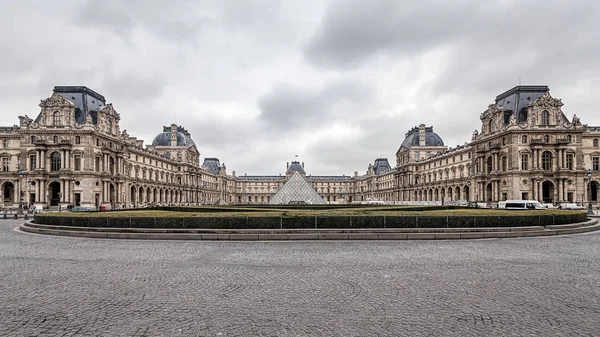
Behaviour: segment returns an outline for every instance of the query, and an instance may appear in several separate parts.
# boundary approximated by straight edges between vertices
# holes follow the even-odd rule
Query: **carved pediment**
[[[40,101],[42,102],[38,105],[43,108],[46,107],[73,107],[76,105],[75,104],[61,96],[61,95],[57,93],[53,93],[53,95],[46,99]]]
[[[528,105],[529,106],[537,106],[543,108],[559,108],[564,105],[560,99],[553,98],[549,93],[550,92],[546,92],[539,98]]]
[[[114,108],[112,104],[113,103],[108,103],[107,105],[100,110],[100,112],[116,117],[117,120],[120,120],[120,115]]]

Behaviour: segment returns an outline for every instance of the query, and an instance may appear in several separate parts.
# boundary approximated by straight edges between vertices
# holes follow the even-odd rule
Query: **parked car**
[[[556,209],[559,207],[551,203],[542,203],[542,207],[543,206],[548,209]]]
[[[70,209],[71,212],[81,212],[92,211],[94,210],[90,207],[77,206]]]
[[[508,210],[542,210],[546,209],[539,201],[533,200],[507,200],[505,205],[505,209]]]
[[[581,205],[573,203],[568,203],[566,204],[561,204],[559,208],[561,209],[570,210],[581,210],[586,209]]]

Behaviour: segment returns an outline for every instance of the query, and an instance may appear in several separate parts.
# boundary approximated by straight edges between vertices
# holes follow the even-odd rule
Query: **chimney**
[[[289,162],[285,163],[287,164],[287,168],[285,169],[289,169]]]
[[[420,124],[419,127],[419,146],[424,146],[426,145],[425,132],[425,124]]]
[[[175,124],[171,124],[170,133],[170,142],[171,146],[177,146],[177,125]]]
[[[302,162],[302,167],[304,170],[304,162]]]

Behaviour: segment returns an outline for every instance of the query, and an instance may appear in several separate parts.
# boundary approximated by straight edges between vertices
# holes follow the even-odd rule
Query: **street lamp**
[[[589,168],[586,172],[588,179],[588,202],[588,209],[587,214],[589,215],[593,215],[592,201],[591,198],[592,197],[591,192],[591,186],[592,182],[591,180],[592,174],[592,170],[590,169]]]
[[[22,214],[23,210],[23,196],[24,194],[22,188],[22,178],[24,174],[23,170],[19,169],[17,173],[18,173],[19,177],[19,194],[20,192],[19,199],[19,208],[17,213],[20,214]]]
[[[539,187],[539,183],[541,179],[539,176],[535,178],[536,182],[536,185],[534,186],[534,190],[537,191],[537,197],[536,201],[537,200],[541,199],[539,193],[540,195]],[[542,197],[543,199],[543,196]]]

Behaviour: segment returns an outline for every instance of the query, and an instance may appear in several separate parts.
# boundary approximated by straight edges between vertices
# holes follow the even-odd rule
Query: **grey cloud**
[[[280,83],[274,86],[271,91],[259,98],[258,107],[261,112],[260,119],[270,127],[274,127],[282,131],[293,129],[300,129],[311,128],[318,129],[324,127],[333,119],[346,119],[352,117],[352,111],[356,112],[356,108],[366,106],[371,100],[373,93],[370,87],[354,81],[347,79],[326,83],[319,89],[299,87],[286,83]]]
[[[73,22],[78,25],[104,31],[110,31],[114,36],[122,38],[130,42],[132,35],[138,27],[148,31],[166,41],[175,43],[182,40],[186,40],[194,37],[211,21],[207,10],[198,3],[191,0],[171,0],[168,4],[158,1],[136,0],[126,1],[108,0],[101,2],[93,0],[88,0],[74,13]]]
[[[446,1],[428,1],[428,6],[424,6],[423,1],[406,1],[382,0],[366,1],[335,1],[328,9],[320,25],[308,42],[304,49],[305,56],[315,64],[323,67],[346,68],[357,66],[371,57],[380,53],[392,51],[400,54],[411,55],[419,51],[430,49],[437,44],[448,40],[467,25],[464,16],[476,17],[472,11],[473,4],[465,1],[456,1],[451,3]]]

